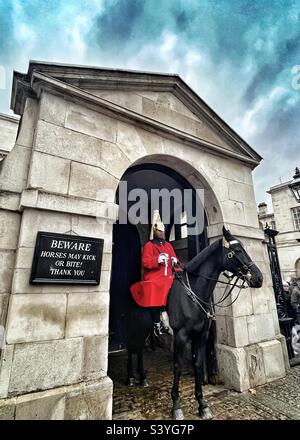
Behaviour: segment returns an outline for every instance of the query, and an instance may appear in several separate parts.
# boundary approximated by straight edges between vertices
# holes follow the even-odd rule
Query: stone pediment
[[[185,141],[190,139],[202,142],[207,146],[216,146],[219,155],[222,151],[229,153],[255,166],[260,162],[261,157],[229,126],[177,75],[113,69],[108,69],[36,62],[32,61],[29,65],[28,74],[14,73],[12,97],[12,107],[16,113],[21,114],[26,94],[38,91],[41,83],[48,83],[48,87],[59,89],[65,95],[75,93],[87,100],[92,96],[98,99],[99,105],[111,104],[109,111],[121,112],[126,110],[126,117],[134,119],[143,118],[143,123],[153,124],[151,130],[155,129],[171,130],[173,136],[181,136]]]
[[[9,115],[0,113],[0,160],[4,158],[12,149],[14,145],[16,138],[18,127],[19,122],[19,118]]]
[[[171,92],[156,92],[134,90],[130,91],[110,90],[86,90],[89,92],[104,99],[150,118],[207,141],[219,146],[223,147],[229,150],[239,152],[239,149],[232,144],[226,142],[213,126],[210,125],[208,121],[202,120],[198,117],[190,110]]]

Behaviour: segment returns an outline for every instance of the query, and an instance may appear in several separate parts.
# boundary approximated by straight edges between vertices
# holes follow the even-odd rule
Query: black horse
[[[203,368],[203,363],[211,322],[214,318],[213,305],[221,305],[229,296],[238,280],[242,282],[241,286],[245,288],[244,283],[253,288],[262,287],[263,277],[258,267],[253,263],[240,242],[231,235],[230,231],[223,228],[223,238],[216,241],[202,251],[189,262],[179,276],[175,277],[168,299],[167,308],[169,319],[174,335],[174,379],[171,394],[173,402],[172,415],[173,419],[183,419],[183,414],[181,408],[179,392],[179,385],[183,364],[186,344],[191,341],[195,379],[195,396],[199,404],[199,416],[205,419],[209,419],[213,416],[207,403],[203,398],[202,388]],[[140,385],[148,386],[143,364],[143,349],[145,345],[145,341],[152,329],[151,315],[147,308],[135,307],[130,315],[128,339],[128,385],[133,386],[135,382],[133,371],[132,355],[136,352],[138,360],[138,372],[140,376]],[[226,285],[231,288],[217,303],[212,304],[213,292],[219,277],[223,271],[228,271],[233,274]],[[235,283],[231,280],[235,278]]]

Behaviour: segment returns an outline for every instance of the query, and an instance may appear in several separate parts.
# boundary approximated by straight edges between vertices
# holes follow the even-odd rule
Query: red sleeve
[[[144,247],[142,255],[142,264],[144,268],[150,269],[154,269],[159,267],[158,261],[158,257],[157,253],[154,252],[154,247],[151,242],[147,242]]]

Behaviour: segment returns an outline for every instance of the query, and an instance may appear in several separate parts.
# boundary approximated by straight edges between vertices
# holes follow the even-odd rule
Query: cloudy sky
[[[265,159],[254,172],[254,179],[257,202],[270,200],[265,193],[266,189],[282,181],[290,179],[296,164],[300,165],[300,0],[0,0],[0,112],[9,112],[12,70],[27,71],[28,59],[177,73],[228,123]]]

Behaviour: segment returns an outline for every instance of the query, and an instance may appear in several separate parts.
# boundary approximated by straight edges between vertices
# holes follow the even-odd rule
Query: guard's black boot
[[[169,332],[169,328],[164,326],[161,322],[157,322],[159,323],[154,323],[154,335],[157,336],[170,333]]]

